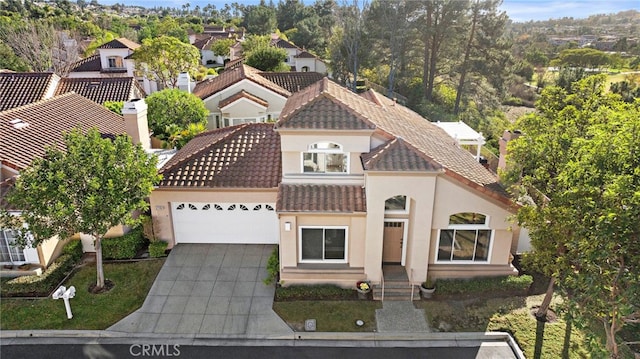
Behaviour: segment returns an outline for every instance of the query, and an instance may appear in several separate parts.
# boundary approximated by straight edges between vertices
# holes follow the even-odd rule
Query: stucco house
[[[284,62],[291,67],[291,71],[306,72],[312,71],[313,72],[318,72],[323,74],[327,74],[327,65],[318,57],[286,40],[277,37],[271,39],[271,45],[283,49],[287,52],[287,56]]]
[[[304,89],[320,79],[325,75],[315,72],[297,73],[291,72],[273,73],[261,71],[237,61],[230,64],[219,76],[199,82],[193,89],[193,94],[201,98],[209,112],[207,128],[212,129],[246,123],[255,123],[272,121],[278,118],[289,96],[294,92]]]
[[[516,207],[495,177],[443,130],[412,111],[373,91],[358,95],[325,78],[289,97],[276,123],[243,124],[210,131],[197,136],[160,169],[164,179],[150,197],[155,235],[173,246],[183,243],[274,243],[280,247],[280,279],[285,285],[296,284],[331,283],[352,288],[358,280],[367,280],[380,289],[386,268],[400,267],[408,283],[416,285],[428,278],[493,276],[518,274],[510,262],[518,239],[507,218],[514,213]]]
[[[29,166],[35,158],[42,157],[47,146],[53,146],[63,150],[65,145],[63,134],[77,128],[85,131],[96,127],[103,135],[110,137],[123,134],[129,134],[135,143],[141,143],[144,148],[149,149],[149,137],[146,120],[146,108],[143,101],[127,102],[123,111],[123,117],[82,96],[72,92],[6,110],[0,112],[0,187],[0,204],[13,215],[20,215],[20,208],[13,208],[4,200],[4,196],[11,187],[19,173]],[[61,239],[56,237],[46,240],[39,247],[22,249],[12,245],[15,237],[13,231],[0,228],[0,265],[34,263],[46,267],[56,258],[61,249]],[[121,225],[111,229],[107,236],[118,236],[123,234],[127,229]],[[91,238],[85,238],[83,245],[85,251],[93,251],[93,246]]]

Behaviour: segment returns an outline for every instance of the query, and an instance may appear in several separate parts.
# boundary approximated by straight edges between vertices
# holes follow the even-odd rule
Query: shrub
[[[493,292],[495,293],[506,292],[510,293],[515,292],[523,292],[524,295],[533,282],[533,278],[529,275],[524,275],[520,276],[508,276],[485,278],[463,279],[438,279],[437,294],[442,295],[473,294],[487,292]]]
[[[268,273],[268,277],[263,280],[264,285],[270,285],[276,281],[279,273],[279,249],[277,245],[272,252],[268,260],[266,267]]]
[[[3,297],[20,296],[48,296],[50,292],[54,290],[57,285],[71,272],[75,265],[74,257],[70,254],[62,254],[47,268],[41,276],[33,275],[18,277],[4,282],[0,291]]]
[[[82,257],[83,253],[82,242],[81,240],[69,240],[69,242],[65,244],[64,248],[63,246],[62,254],[65,254],[71,256],[72,260],[73,260],[74,264],[79,262]]]
[[[356,291],[352,289],[346,289],[331,285],[323,285],[305,286],[302,285],[298,286],[293,286],[276,288],[275,299],[277,301],[317,300],[352,300],[357,298]]]
[[[132,230],[123,236],[114,238],[106,238],[102,240],[102,254],[105,259],[129,259],[135,257],[138,251],[143,248],[146,243],[146,241],[143,236],[143,232],[141,227]]]
[[[151,257],[156,258],[162,257],[166,255],[165,252],[169,243],[162,241],[154,241],[156,242],[151,242],[149,245],[149,253]]]

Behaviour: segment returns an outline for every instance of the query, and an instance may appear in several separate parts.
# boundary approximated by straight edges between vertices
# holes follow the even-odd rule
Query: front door
[[[404,222],[398,221],[384,221],[383,248],[383,262],[394,263],[401,263],[402,259],[403,242],[404,232]]]

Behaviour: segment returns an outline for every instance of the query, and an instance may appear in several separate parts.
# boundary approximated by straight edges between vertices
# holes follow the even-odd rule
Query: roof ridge
[[[375,148],[368,153],[362,155],[368,155],[370,163],[367,165],[370,167],[374,167],[382,158],[382,152],[390,149],[397,144],[398,139],[397,137]]]
[[[326,77],[311,85],[304,89],[292,95],[292,97],[295,96],[304,97],[307,93],[314,95],[309,97],[309,99],[302,103],[298,106],[289,112],[280,117],[277,123],[277,127],[281,127],[281,125],[289,121],[289,119],[300,111],[304,107],[314,102],[322,96],[322,86]],[[320,89],[316,91],[316,87],[320,87]],[[289,100],[286,101],[289,102]]]
[[[332,85],[330,85],[328,77],[323,77],[323,86],[325,90],[321,92],[328,98],[333,99],[337,101],[345,107],[348,111],[352,113],[365,122],[369,126],[374,128],[378,128],[379,126],[369,119],[366,115],[350,105],[350,102],[344,100],[338,97],[331,93],[329,87]],[[357,101],[363,101],[372,102],[350,91],[347,91],[348,95],[346,96],[352,96],[360,100]]]
[[[196,135],[193,139],[203,137],[214,134],[216,131],[223,132],[225,130],[229,131],[218,140],[207,143],[206,145],[195,150],[190,153],[186,156],[175,162],[166,167],[162,167],[159,173],[163,173],[183,164],[198,154],[212,146],[227,140],[231,136],[237,133],[241,130],[247,127],[250,124],[247,123],[238,125],[236,128],[228,127],[222,128],[209,131]]]

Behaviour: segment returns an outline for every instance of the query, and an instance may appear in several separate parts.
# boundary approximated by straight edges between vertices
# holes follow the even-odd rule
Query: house
[[[427,278],[495,276],[517,274],[510,262],[518,239],[508,220],[517,208],[494,176],[443,130],[414,112],[371,90],[361,95],[355,94],[328,79],[323,79],[289,97],[276,123],[246,123],[205,132],[197,136],[160,169],[164,179],[150,197],[155,235],[173,246],[183,243],[270,243],[279,245],[280,279],[285,285],[328,283],[350,288],[360,279],[382,284],[384,271],[391,263],[400,266],[412,284],[418,284]]]
[[[298,47],[292,43],[278,37],[276,37],[271,39],[271,45],[283,49],[287,52],[287,57],[284,62],[291,67],[291,71],[307,72],[309,71],[318,72],[323,74],[327,74],[327,66],[321,59],[307,51]]]
[[[117,38],[98,47],[96,54],[80,60],[71,65],[67,77],[72,78],[93,78],[134,77],[139,83],[142,89],[148,94],[161,90],[158,83],[145,77],[136,75],[135,61],[130,57],[133,53],[140,45],[132,41],[125,38]]]
[[[0,112],[0,186],[0,202],[12,215],[20,215],[20,208],[10,208],[3,198],[21,171],[28,167],[34,159],[44,156],[46,146],[53,146],[64,150],[63,134],[77,128],[86,131],[95,127],[106,136],[111,137],[122,134],[129,134],[135,143],[141,143],[145,148],[149,149],[149,138],[143,101],[128,102],[123,110],[123,116],[118,115],[88,99],[71,92]],[[62,242],[56,237],[49,239],[36,248],[21,249],[13,245],[13,231],[0,229],[0,264],[14,264],[35,263],[45,267],[61,252]],[[120,226],[112,229],[107,236],[121,236],[126,228]],[[86,237],[82,244],[86,251],[92,250],[93,243]]]
[[[234,61],[218,76],[198,83],[193,90],[193,94],[201,98],[209,112],[207,128],[211,129],[251,122],[266,122],[274,120],[278,117],[288,98],[293,92],[303,89],[322,78],[322,74],[314,72],[302,73],[274,73],[262,72],[239,61]]]
[[[61,78],[54,73],[10,72],[1,72],[0,77],[0,91],[3,95],[0,99],[0,111],[3,111],[67,93],[74,92],[99,104],[109,101],[129,101],[133,99],[145,97],[145,92],[133,77],[108,77],[86,78]]]

